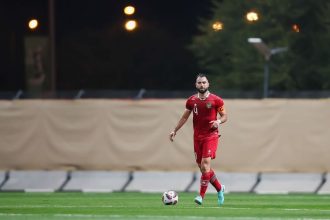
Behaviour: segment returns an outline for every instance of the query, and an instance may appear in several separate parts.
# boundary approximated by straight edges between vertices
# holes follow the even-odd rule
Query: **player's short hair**
[[[196,79],[200,77],[206,77],[207,78],[206,74],[202,73],[198,73],[196,76]]]

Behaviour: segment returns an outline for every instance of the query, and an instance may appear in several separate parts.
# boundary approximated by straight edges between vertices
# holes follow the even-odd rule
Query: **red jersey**
[[[215,95],[210,93],[206,99],[202,100],[195,95],[191,96],[186,102],[186,109],[187,109],[193,112],[193,122],[194,134],[195,138],[202,138],[215,135],[218,135],[218,129],[216,128],[212,128],[212,123],[209,122],[212,121],[217,120],[217,116],[218,112],[224,105],[224,104],[223,100],[219,97]]]

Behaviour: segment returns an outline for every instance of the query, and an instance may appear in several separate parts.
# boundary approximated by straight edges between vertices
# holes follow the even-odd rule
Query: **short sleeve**
[[[186,102],[186,109],[190,110],[190,112],[193,108],[192,107],[191,101],[189,98]]]
[[[220,96],[217,100],[216,98],[216,104],[218,111],[222,111],[224,106],[224,102],[222,98],[221,100]]]

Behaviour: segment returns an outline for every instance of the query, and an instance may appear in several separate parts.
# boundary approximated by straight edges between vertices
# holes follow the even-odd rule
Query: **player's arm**
[[[220,118],[217,120],[219,120],[219,124],[225,123],[227,120],[228,119],[225,107],[223,106],[218,109],[218,114],[219,112]]]
[[[211,123],[213,128],[218,128],[220,124],[222,124],[226,122],[227,120],[227,114],[224,106],[220,107],[217,110],[220,116],[217,120],[211,121],[209,122]]]
[[[177,131],[185,124],[191,113],[191,110],[185,109],[185,110],[182,116],[177,125],[174,129],[170,134],[169,137],[172,142],[175,136]]]

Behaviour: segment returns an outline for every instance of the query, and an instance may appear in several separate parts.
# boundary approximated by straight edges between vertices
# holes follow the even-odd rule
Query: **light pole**
[[[264,99],[268,97],[269,83],[269,63],[272,55],[287,51],[287,47],[284,47],[270,48],[263,42],[261,38],[248,38],[248,42],[252,44],[264,57],[265,58],[264,73],[263,95]]]

